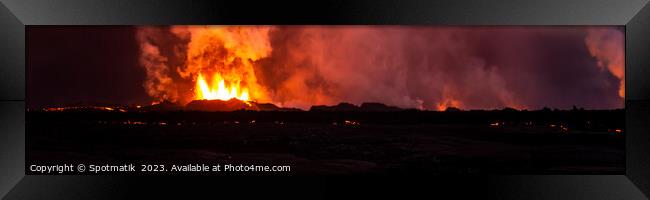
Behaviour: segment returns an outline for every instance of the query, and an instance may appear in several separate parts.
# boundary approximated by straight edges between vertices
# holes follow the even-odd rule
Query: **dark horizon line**
[[[528,108],[519,109],[506,106],[482,109],[478,108],[473,109],[461,108],[450,106],[443,110],[428,109],[406,108],[390,105],[378,102],[364,102],[359,105],[347,102],[341,102],[337,104],[332,104],[328,105],[322,104],[317,104],[311,105],[309,109],[303,109],[295,107],[284,107],[278,106],[273,103],[262,103],[254,101],[248,101],[258,104],[269,104],[277,107],[281,109],[293,109],[296,111],[320,111],[313,108],[318,107],[335,108],[339,106],[347,104],[355,107],[355,109],[362,109],[363,104],[379,104],[384,107],[398,109],[394,111],[433,111],[437,112],[458,111],[509,111],[543,111],[547,110],[554,111],[571,111],[575,110],[584,111],[597,111],[620,110],[624,110],[626,106],[614,108],[601,108],[589,109],[575,105],[570,108],[560,108],[554,107],[554,108],[545,106],[541,108],[532,109]],[[62,105],[31,106],[25,106],[28,111],[44,110],[52,108],[98,108],[102,107],[123,108],[149,107],[162,104],[176,105],[180,107],[179,111],[200,111],[198,110],[189,110],[185,109],[186,105],[168,101],[164,101],[158,103],[146,105],[142,105],[134,103],[130,104],[120,104],[100,102],[83,102],[69,103]],[[207,100],[210,101],[224,101],[222,100]],[[321,111],[319,112],[334,112],[332,111]],[[197,100],[201,102],[206,100]],[[250,112],[255,110],[246,110]]]

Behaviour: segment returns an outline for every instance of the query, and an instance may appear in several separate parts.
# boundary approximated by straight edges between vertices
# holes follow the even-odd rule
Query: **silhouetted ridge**
[[[194,100],[189,103],[185,106],[185,110],[194,111],[225,111],[248,110],[258,110],[253,104],[248,104],[245,102],[234,98],[227,101],[217,100]]]
[[[378,103],[362,103],[361,107],[348,103],[345,102],[341,103],[337,104],[339,105],[330,106],[322,105],[312,106],[309,111],[317,111],[338,112],[361,111],[371,111],[375,112],[380,111],[398,111],[403,110],[397,107],[392,106],[388,106],[384,104]]]
[[[219,100],[196,100],[192,101],[185,106],[185,110],[190,111],[206,111],[210,112],[219,111],[232,111],[243,110],[266,111],[301,111],[300,109],[292,108],[285,108],[279,107],[271,103],[245,102],[234,98],[227,101]]]
[[[445,112],[458,112],[462,111],[461,109],[454,107],[447,107],[445,110]]]
[[[279,107],[271,103],[259,103],[253,102],[250,104],[252,104],[256,107],[258,111],[302,111],[302,110],[295,108],[287,108]]]
[[[360,110],[363,111],[399,111],[403,109],[393,106],[389,106],[381,103],[371,102],[369,103],[365,103],[361,104]]]
[[[148,106],[145,106],[141,109],[144,111],[175,111],[182,110],[182,106],[178,104],[168,101],[163,101],[163,102],[156,104]]]

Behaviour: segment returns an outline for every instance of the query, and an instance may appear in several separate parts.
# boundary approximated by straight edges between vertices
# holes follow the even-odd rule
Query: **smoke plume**
[[[441,110],[451,106],[466,109],[491,109],[509,107],[524,109],[536,109],[544,107],[569,108],[574,105],[587,108],[617,108],[623,105],[624,90],[623,33],[615,28],[567,27],[441,27],[411,26],[238,26],[214,27],[176,26],[172,27],[146,27],[138,29],[138,38],[141,48],[141,64],[148,71],[144,86],[150,96],[157,100],[167,100],[185,103],[193,99],[195,81],[198,73],[219,74],[227,81],[242,84],[251,90],[253,100],[291,107],[308,108],[313,105],[325,104],[377,102],[408,108]]]
[[[593,56],[598,60],[598,66],[605,70],[609,70],[613,75],[620,79],[619,96],[623,98],[625,93],[625,73],[624,40],[624,34],[620,31],[603,28],[597,29],[590,29],[585,40],[591,54]]]

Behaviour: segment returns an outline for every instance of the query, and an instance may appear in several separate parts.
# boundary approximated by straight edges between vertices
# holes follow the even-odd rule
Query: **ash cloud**
[[[139,27],[136,32],[136,39],[139,43],[140,53],[139,62],[146,72],[146,78],[143,84],[144,89],[150,97],[156,101],[168,101],[175,102],[184,101],[187,95],[191,93],[191,80],[183,79],[176,71],[177,67],[184,65],[185,60],[181,59],[185,52],[188,41],[187,38],[178,36],[167,27]]]
[[[364,102],[377,102],[407,108],[438,110],[451,106],[466,109],[491,109],[509,107],[524,109],[539,109],[545,107],[566,109],[575,106],[591,109],[606,109],[623,107],[624,74],[620,73],[624,56],[622,31],[616,27],[438,27],[416,26],[278,26],[270,29],[267,34],[272,50],[270,54],[251,61],[256,79],[270,102],[286,107],[297,107],[306,109],[313,105],[330,105],[347,102],[359,105]],[[186,65],[186,52],[189,41],[178,32],[178,28],[149,27],[139,28],[138,35],[142,54],[140,62],[147,70],[148,77],[144,84],[151,97],[180,102],[192,89],[193,80],[181,77],[177,69]]]
[[[625,67],[624,46],[624,35],[622,31],[612,29],[600,28],[598,29],[590,29],[585,40],[591,55],[598,60],[598,66],[609,71],[613,75],[620,79],[619,94],[620,97],[624,97],[625,91]]]
[[[543,107],[570,108],[574,105],[591,109],[618,108],[623,106],[623,99],[618,95],[619,85],[624,82],[615,70],[601,70],[603,65],[608,67],[619,60],[606,60],[611,57],[623,58],[623,51],[609,47],[623,44],[623,37],[592,36],[594,30],[616,35],[620,30],[613,28],[565,27],[545,27],[537,28],[515,27],[420,27],[398,26],[320,26],[300,27],[290,26],[274,29],[270,34],[273,50],[272,55],[258,62],[256,72],[261,83],[267,87],[275,100],[286,106],[305,107],[309,105],[322,104],[377,102],[404,107],[436,110],[451,106],[467,109],[490,109],[508,107],[523,109],[538,109]],[[597,47],[590,47],[589,43],[606,42]]]

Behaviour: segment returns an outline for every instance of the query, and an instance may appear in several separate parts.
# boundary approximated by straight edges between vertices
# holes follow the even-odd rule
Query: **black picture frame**
[[[648,199],[650,191],[650,77],[650,7],[647,0],[554,0],[538,1],[532,0],[464,1],[454,0],[432,1],[419,0],[395,1],[390,0],[277,2],[269,1],[190,1],[176,0],[166,1],[148,0],[130,1],[86,0],[0,0],[0,42],[0,102],[0,196],[9,199],[110,199],[136,197],[166,196],[175,191],[192,191],[183,195],[212,194],[235,190],[247,191],[238,194],[266,197],[267,193],[291,197],[300,192],[326,196],[330,190],[381,193],[391,192],[394,188],[409,189],[409,193],[400,193],[401,197],[418,193],[436,195],[444,194],[459,197],[467,195],[478,195],[485,198],[508,199]],[[442,177],[434,179],[413,177],[406,178],[360,177],[327,177],[289,178],[193,177],[175,176],[171,177],[145,176],[140,177],[25,175],[25,25],[168,25],[172,24],[398,24],[421,25],[624,25],[626,34],[626,168],[625,175],[524,175],[469,177]],[[250,182],[255,182],[258,187],[250,187]],[[278,179],[287,183],[277,183]]]

